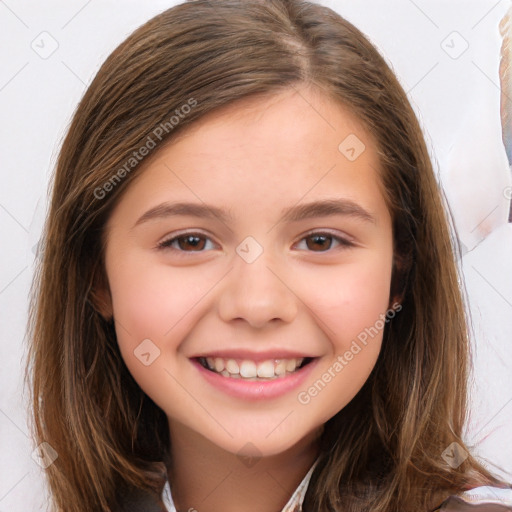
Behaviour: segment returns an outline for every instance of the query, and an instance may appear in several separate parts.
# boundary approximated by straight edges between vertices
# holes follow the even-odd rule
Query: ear
[[[93,284],[88,297],[95,310],[107,321],[113,320],[113,313],[112,300],[108,283],[108,280],[102,263],[100,263],[95,270],[93,278]]]

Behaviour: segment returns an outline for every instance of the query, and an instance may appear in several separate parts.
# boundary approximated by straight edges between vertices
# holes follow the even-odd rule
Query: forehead
[[[231,176],[235,177],[243,170],[247,179],[251,170],[260,179],[269,179],[268,174],[279,175],[286,168],[285,176],[290,180],[299,178],[301,168],[307,168],[311,171],[327,170],[335,164],[340,171],[360,170],[362,162],[378,173],[380,166],[376,142],[361,120],[339,101],[316,89],[304,86],[285,89],[281,92],[243,98],[206,114],[160,148],[149,163],[149,167],[158,165],[158,161],[177,162],[187,160],[187,170],[209,169],[219,177],[222,169],[230,168]]]
[[[302,85],[288,88],[278,92],[259,94],[237,100],[214,110],[204,115],[171,140],[166,146],[171,146],[185,139],[206,134],[210,137],[213,131],[217,140],[228,134],[230,140],[234,136],[239,140],[250,133],[251,138],[245,140],[246,144],[255,144],[262,141],[269,143],[273,138],[274,132],[286,132],[288,140],[308,138],[312,141],[316,139],[315,133],[324,135],[328,130],[335,139],[354,132],[370,146],[375,145],[372,134],[367,130],[362,121],[352,112],[350,108],[337,99],[315,87]],[[259,127],[257,134],[253,130],[255,126]],[[232,134],[235,126],[236,133]]]

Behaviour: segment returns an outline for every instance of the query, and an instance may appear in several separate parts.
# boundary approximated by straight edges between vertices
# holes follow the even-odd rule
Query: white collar
[[[309,483],[312,473],[318,462],[318,458],[313,464],[284,507],[281,512],[302,512],[302,505]],[[169,480],[167,480],[162,491],[162,499],[168,512],[177,512],[172,498]]]
[[[512,506],[512,489],[489,486],[480,486],[464,492],[458,496],[468,503],[473,504],[492,503],[507,506]]]

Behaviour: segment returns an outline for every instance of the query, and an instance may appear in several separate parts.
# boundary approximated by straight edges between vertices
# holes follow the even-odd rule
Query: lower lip
[[[191,359],[191,361],[199,371],[206,381],[216,388],[233,397],[252,400],[261,400],[275,398],[283,395],[299,387],[308,377],[318,362],[318,358],[315,358],[307,365],[295,372],[287,376],[265,381],[248,381],[241,378],[238,379],[224,376],[204,368],[197,360]]]

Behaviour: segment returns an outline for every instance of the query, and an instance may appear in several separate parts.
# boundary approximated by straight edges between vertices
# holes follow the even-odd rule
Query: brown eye
[[[306,250],[314,252],[329,252],[333,247],[333,241],[339,246],[347,248],[355,246],[351,241],[329,233],[319,232],[314,232],[316,233],[311,233],[302,239],[301,242],[306,240]]]
[[[200,234],[188,233],[165,240],[157,245],[162,249],[173,249],[182,252],[202,252],[205,248],[206,242],[209,238]]]
[[[202,250],[205,244],[201,241],[205,239],[203,238],[192,235],[187,235],[177,238],[179,247],[183,250],[187,250],[187,248],[191,248],[194,250]],[[183,241],[183,243],[179,242]]]
[[[312,244],[307,243],[308,248],[315,251],[320,250],[326,250],[330,249],[332,242],[332,236],[328,235],[318,234],[307,236],[306,240],[312,241]]]

